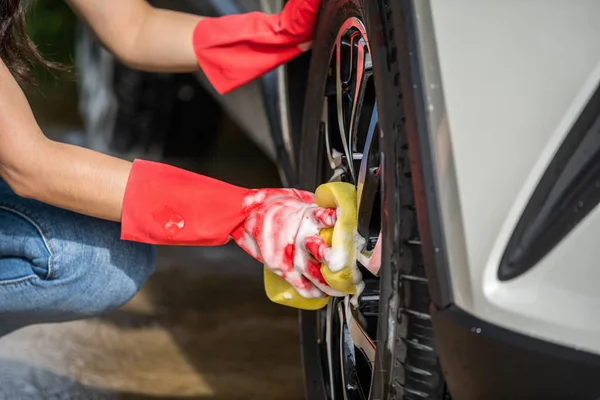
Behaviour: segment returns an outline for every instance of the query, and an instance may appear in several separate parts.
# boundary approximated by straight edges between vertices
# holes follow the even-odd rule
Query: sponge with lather
[[[334,227],[321,230],[319,234],[331,248],[328,260],[329,265],[322,263],[321,272],[328,285],[337,291],[351,295],[359,293],[362,287],[362,277],[356,263],[357,241],[357,199],[355,187],[349,183],[339,182],[331,182],[319,186],[315,193],[315,202],[317,206],[336,209],[338,216]],[[310,299],[302,297],[289,283],[264,267],[264,285],[267,296],[273,302],[298,309],[315,310],[325,307],[329,301],[329,297]]]

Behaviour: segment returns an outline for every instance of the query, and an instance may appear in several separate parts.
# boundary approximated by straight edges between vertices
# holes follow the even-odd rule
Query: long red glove
[[[322,0],[289,0],[280,14],[270,15],[259,12],[232,15],[216,18],[205,18],[198,23],[193,35],[193,44],[198,62],[208,79],[220,94],[227,93],[300,55],[309,45],[312,40],[318,12]]]
[[[320,271],[320,261],[327,252],[327,245],[318,235],[320,229],[334,226],[336,219],[335,210],[316,207],[312,193],[291,189],[246,189],[194,173],[160,163],[136,160],[130,173],[123,202],[121,239],[154,244],[211,246],[224,244],[233,238],[237,244],[277,274],[285,279],[302,295],[309,298],[322,297],[325,293],[336,296],[342,295],[327,286]]]

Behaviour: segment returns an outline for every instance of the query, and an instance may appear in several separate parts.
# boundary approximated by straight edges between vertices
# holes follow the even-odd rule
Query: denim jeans
[[[94,316],[118,307],[125,303],[140,289],[154,269],[155,250],[153,246],[120,240],[120,224],[88,217],[17,196],[6,183],[0,180],[0,335],[30,324],[65,321]]]

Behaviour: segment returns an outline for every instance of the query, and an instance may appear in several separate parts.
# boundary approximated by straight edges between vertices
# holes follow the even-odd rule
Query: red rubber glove
[[[231,234],[237,244],[258,260],[262,262],[271,270],[291,284],[302,296],[309,298],[318,298],[326,294],[332,296],[343,296],[344,294],[336,291],[329,287],[320,271],[322,261],[328,254],[329,247],[319,235],[320,229],[334,226],[336,221],[336,210],[317,207],[314,203],[314,197],[312,193],[291,189],[262,189],[253,191],[245,197],[243,209],[248,213],[248,218]]]
[[[246,189],[194,173],[160,163],[136,160],[130,172],[123,203],[121,239],[163,245],[184,245],[211,246],[224,244],[232,238],[246,251],[288,282],[303,296],[310,298],[321,297],[326,293],[335,296],[342,295],[327,286],[320,271],[320,261],[327,252],[327,245],[318,235],[320,228],[334,226],[336,219],[335,210],[317,207],[314,203],[313,194],[293,189]]]
[[[309,47],[313,35],[321,0],[289,0],[280,14],[270,15],[259,12],[232,15],[216,18],[205,18],[199,22],[193,34],[193,44],[198,62],[208,79],[220,94],[224,94],[253,80],[296,57]]]

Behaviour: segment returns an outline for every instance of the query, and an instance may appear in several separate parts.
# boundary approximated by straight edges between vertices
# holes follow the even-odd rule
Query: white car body
[[[436,172],[436,180],[454,304],[482,320],[518,333],[600,354],[600,298],[598,257],[600,253],[600,210],[596,207],[531,269],[515,278],[505,281],[498,280],[497,272],[509,240],[532,194],[563,141],[598,87],[600,80],[600,1],[531,1],[513,0],[498,2],[467,0],[451,1],[433,0],[414,3],[420,39],[421,66],[428,105],[428,121]],[[596,134],[600,133],[600,122],[596,118]]]

